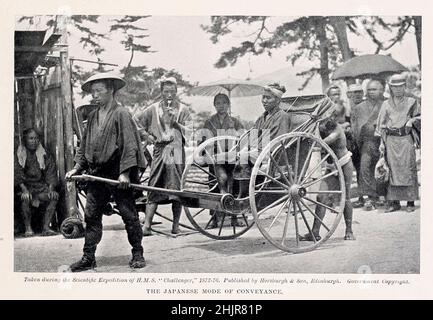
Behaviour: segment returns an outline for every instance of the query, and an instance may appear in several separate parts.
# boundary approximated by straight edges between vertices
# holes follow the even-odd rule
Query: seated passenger
[[[203,127],[205,136],[203,140],[219,136],[235,136],[239,137],[242,131],[243,127],[241,123],[238,119],[231,117],[228,113],[230,106],[230,99],[226,94],[220,93],[214,97],[214,105],[216,113],[207,120],[205,122]],[[224,163],[220,163],[216,162],[213,168],[211,168],[217,178],[219,192],[224,193],[233,193],[233,175],[234,163],[229,163],[228,161],[224,161]],[[218,227],[218,223],[221,219],[221,214],[211,209],[210,214],[214,216],[211,227],[215,228]],[[220,147],[225,147],[225,152],[229,151],[230,144],[226,143],[221,143]],[[242,226],[241,223],[236,221],[236,217],[232,216],[232,224],[238,226]]]
[[[264,92],[262,96],[262,103],[265,111],[256,121],[254,126],[251,131],[247,146],[241,147],[235,169],[234,177],[240,181],[240,187],[239,196],[243,197],[247,195],[252,168],[261,150],[273,140],[283,134],[288,133],[293,129],[292,126],[291,115],[280,108],[281,99],[286,90],[284,86],[275,83],[269,85],[264,88]]]

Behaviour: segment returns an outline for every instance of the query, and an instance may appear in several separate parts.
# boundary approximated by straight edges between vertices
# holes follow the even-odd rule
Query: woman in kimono
[[[176,190],[180,190],[181,184],[181,179],[185,164],[185,151],[184,149],[186,140],[185,135],[187,131],[191,130],[192,121],[189,110],[183,105],[179,101],[176,97],[177,91],[177,83],[175,78],[164,78],[161,82],[161,90],[162,100],[152,105],[143,111],[136,114],[134,118],[142,138],[149,144],[153,144],[154,148],[149,181],[148,186]],[[150,236],[152,220],[157,208],[158,204],[172,203],[173,220],[172,233],[177,234],[180,232],[179,225],[182,207],[176,196],[169,195],[156,192],[148,192],[145,220],[143,228],[143,236]]]
[[[381,136],[380,152],[385,155],[388,164],[390,169],[390,176],[387,191],[387,198],[389,206],[385,212],[393,212],[401,209],[400,201],[407,201],[407,212],[415,211],[414,202],[418,197],[418,184],[413,129],[421,120],[419,103],[415,98],[405,96],[405,78],[401,75],[393,75],[390,79],[388,83],[390,90],[390,98],[384,102],[379,114],[376,130],[376,135]]]
[[[226,94],[220,93],[214,96],[214,105],[216,113],[206,120],[203,127],[205,136],[202,142],[212,137],[222,136],[235,136],[240,137],[243,132],[243,126],[239,120],[229,115],[228,111],[230,107],[230,99]],[[213,170],[217,178],[219,192],[224,193],[232,193],[233,181],[233,171],[236,163],[230,163],[227,161],[223,163],[215,163]],[[210,213],[214,218],[211,225],[212,228],[217,228],[221,214],[211,209]],[[232,225],[239,226],[239,227],[243,226],[242,222],[237,220],[236,216],[232,216]],[[229,146],[227,143],[225,152]]]

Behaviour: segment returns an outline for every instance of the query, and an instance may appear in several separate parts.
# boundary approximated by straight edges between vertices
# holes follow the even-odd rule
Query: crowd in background
[[[407,201],[406,211],[411,212],[415,210],[414,201],[418,199],[418,189],[416,149],[420,148],[420,123],[421,83],[417,72],[410,72],[392,75],[387,82],[382,79],[371,79],[364,82],[364,87],[360,84],[352,84],[347,87],[346,95],[347,101],[343,100],[343,89],[336,84],[332,84],[325,93],[333,102],[343,107],[345,111],[345,117],[339,121],[345,130],[349,149],[352,153],[352,158],[354,165],[358,190],[358,198],[353,204],[355,208],[362,208],[368,212],[379,207],[385,207],[385,212],[393,212],[401,209],[400,201]],[[382,158],[388,172],[388,179],[377,179],[377,172],[378,162]]]

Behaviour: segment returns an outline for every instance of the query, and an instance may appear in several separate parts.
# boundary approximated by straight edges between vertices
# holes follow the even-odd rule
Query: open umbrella
[[[263,86],[246,80],[235,79],[231,78],[228,78],[198,86],[191,89],[190,88],[189,95],[208,96],[214,96],[219,93],[227,93],[229,98],[236,97],[244,97],[260,95],[263,93]]]
[[[339,67],[337,68],[332,77],[333,80],[341,79],[356,78],[362,79],[376,77],[385,77],[395,73],[398,73],[409,70],[407,68],[389,56],[376,54],[368,54],[366,55],[358,56],[349,60]]]

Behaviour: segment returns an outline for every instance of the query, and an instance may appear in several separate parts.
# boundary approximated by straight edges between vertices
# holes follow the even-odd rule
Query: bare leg
[[[221,193],[228,193],[228,181],[229,179],[226,171],[224,167],[220,165],[215,165],[215,174],[217,178],[218,186],[220,190]]]
[[[151,233],[151,228],[153,217],[157,209],[158,205],[159,204],[153,203],[149,203],[151,204],[147,204],[146,208],[145,219],[143,229],[143,236],[149,236],[153,233]]]
[[[172,203],[173,221],[172,230],[172,234],[176,234],[180,233],[179,224],[180,219],[182,210],[182,205],[180,204],[181,203],[176,201]]]
[[[352,226],[353,208],[350,199],[346,199],[345,204],[344,212],[344,216],[346,228],[344,240],[356,240],[355,236],[353,234]]]
[[[326,214],[326,208],[317,205],[315,209],[315,213],[319,219],[323,221],[323,220]],[[321,222],[316,218],[315,217],[313,224],[312,231],[313,233],[316,237],[319,236],[320,232]],[[317,198],[317,201],[321,203],[323,203],[329,205],[326,200],[326,196],[319,195]]]
[[[35,235],[31,227],[31,210],[30,205],[31,204],[22,202],[21,205],[21,212],[23,219],[25,227],[25,234],[24,234],[26,237]]]
[[[57,233],[50,229],[49,226],[55,213],[57,202],[56,200],[51,200],[48,205],[45,212],[44,217],[42,233],[44,236],[56,235]]]
[[[342,167],[345,180],[345,184],[346,198],[344,210],[343,214],[344,216],[346,228],[344,240],[356,240],[355,236],[354,236],[352,228],[353,208],[352,204],[350,200],[351,198],[350,194],[353,171],[353,165],[351,161]]]

